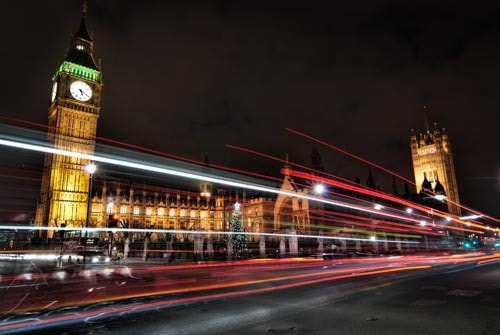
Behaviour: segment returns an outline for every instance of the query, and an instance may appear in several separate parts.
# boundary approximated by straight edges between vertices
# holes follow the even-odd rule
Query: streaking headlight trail
[[[149,162],[145,163],[124,159],[120,159],[111,155],[103,155],[95,154],[93,155],[50,147],[46,145],[36,144],[21,142],[22,139],[9,137],[8,139],[3,133],[0,137],[0,145],[15,148],[77,158],[119,166],[189,179],[192,179],[252,190],[265,192],[310,200],[369,213],[374,213],[373,209],[338,201],[305,194],[299,194],[285,191],[272,187],[251,182],[243,181],[232,178],[199,172],[189,171],[187,167],[181,168],[174,167],[166,164],[161,164]],[[111,231],[107,228],[92,228],[96,231]],[[144,229],[130,229],[130,231],[144,232],[150,230]],[[377,240],[392,243],[400,243],[400,241],[393,241],[392,240]],[[163,230],[154,229],[153,231],[159,232],[163,232]],[[172,230],[164,230],[164,232],[176,232]],[[408,241],[405,243],[421,243]],[[362,241],[367,239],[352,239]],[[43,227],[36,227],[36,229],[43,229]],[[274,236],[279,236],[279,234],[271,234]],[[34,227],[26,227],[30,230]],[[260,233],[257,235],[264,235]]]

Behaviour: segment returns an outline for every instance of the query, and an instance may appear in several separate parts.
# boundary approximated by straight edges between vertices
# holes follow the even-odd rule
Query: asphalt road
[[[144,312],[122,314],[104,318],[90,318],[79,324],[60,324],[49,329],[37,329],[25,334],[106,334],[135,335],[142,334],[298,334],[454,334],[496,334],[500,334],[500,262],[484,265],[466,264],[447,266],[427,271],[387,274],[322,282],[316,284],[230,297],[211,297],[201,301],[186,302],[150,309]],[[151,302],[161,301],[163,297],[149,297]]]

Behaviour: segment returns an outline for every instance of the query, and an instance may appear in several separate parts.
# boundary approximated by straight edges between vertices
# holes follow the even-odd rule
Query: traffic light
[[[110,214],[108,220],[108,227],[111,228],[117,228],[118,224],[119,218],[117,214]]]

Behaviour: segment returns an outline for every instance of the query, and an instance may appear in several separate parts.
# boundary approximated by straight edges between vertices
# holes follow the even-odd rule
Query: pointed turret
[[[285,159],[285,162],[283,170],[282,170],[285,177],[288,178],[290,177],[291,165],[289,163],[289,157],[287,152]]]
[[[435,194],[440,195],[446,196],[444,195],[446,195],[444,187],[440,182],[438,178],[436,181],[436,186],[435,184],[434,190]]]
[[[321,172],[324,172],[324,167],[322,163],[322,159],[318,149],[313,145],[313,146],[311,154],[311,167],[314,171],[312,172],[318,174]]]
[[[376,189],[376,183],[371,171],[371,168],[369,168],[369,173],[366,184],[367,184],[367,187],[374,189]]]
[[[82,6],[82,18],[79,26],[76,32],[73,36],[71,41],[70,46],[67,52],[64,60],[76,64],[81,65],[94,70],[99,70],[99,68],[94,60],[93,55],[93,42],[88,31],[86,21],[87,5],[85,0]]]
[[[428,174],[424,173],[424,179],[422,183],[421,188],[422,192],[433,192],[431,182],[427,179],[427,175]]]
[[[396,179],[393,175],[392,177],[392,185],[393,195],[397,196],[399,195],[398,191],[397,182],[396,184]]]
[[[78,36],[88,41],[91,41],[90,34],[89,36],[88,31],[85,20],[88,8],[87,3],[86,1],[83,1],[82,6],[82,19],[78,30],[75,36]]]

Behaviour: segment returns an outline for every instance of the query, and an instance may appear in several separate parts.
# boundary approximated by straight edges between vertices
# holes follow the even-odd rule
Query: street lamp
[[[85,226],[84,242],[83,251],[83,264],[85,267],[86,261],[86,251],[87,237],[88,231],[87,233],[88,228],[90,212],[91,193],[92,181],[92,177],[96,170],[96,165],[92,163],[89,164],[85,166],[85,171],[89,173],[89,182],[88,186],[87,203],[87,208]]]

